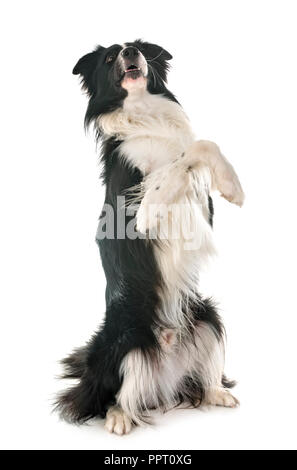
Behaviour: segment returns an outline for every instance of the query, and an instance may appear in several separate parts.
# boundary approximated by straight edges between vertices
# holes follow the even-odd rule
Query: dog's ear
[[[156,60],[160,59],[160,61],[164,60],[167,61],[172,59],[172,55],[166,50],[160,46],[155,44],[140,41],[142,42],[142,47],[144,51],[145,56],[150,60]]]
[[[158,77],[158,81],[160,80],[166,83],[167,79],[167,73],[170,67],[168,61],[172,59],[172,55],[165,49],[158,45],[139,40],[134,42],[137,44],[145,57],[150,67],[149,70],[150,75],[153,77],[153,82],[156,86],[156,77]],[[157,72],[157,74],[153,72]]]
[[[165,60],[171,60],[173,57],[169,52],[164,49],[163,48],[163,52]]]
[[[79,60],[73,69],[72,73],[75,75],[80,75],[82,78],[82,84],[83,88],[87,90],[88,93],[92,94],[94,90],[93,91],[94,85],[94,80],[92,80],[93,74],[96,69],[99,62],[101,56],[105,48],[99,45],[94,51],[83,56]]]
[[[155,56],[155,57],[159,57],[165,60],[170,60],[173,58],[171,54],[166,50],[163,48],[159,46],[154,44],[150,44],[152,52],[154,52]]]
[[[73,69],[73,74],[77,75],[78,74],[82,75],[83,76],[93,71],[96,67],[99,59],[102,54],[106,48],[102,46],[97,46],[95,50],[92,52],[85,55],[79,59],[79,60]]]
[[[75,75],[80,75],[84,76],[92,71],[96,66],[97,58],[98,58],[97,51],[96,51],[89,53],[80,58],[79,60],[73,69],[72,73]]]

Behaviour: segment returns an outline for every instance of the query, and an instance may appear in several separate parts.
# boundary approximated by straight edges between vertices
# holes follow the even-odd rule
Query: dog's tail
[[[64,365],[64,372],[61,378],[72,378],[79,379],[78,383],[63,391],[58,394],[54,403],[54,410],[60,414],[61,418],[69,422],[82,423],[92,418],[99,417],[104,418],[107,410],[107,405],[113,404],[114,398],[117,391],[120,387],[120,378],[113,371],[111,360],[100,360],[96,357],[90,365],[90,345],[89,344],[78,349],[60,362]],[[95,353],[101,353],[96,350]]]
[[[54,406],[54,411],[58,411],[63,419],[70,422],[83,422],[99,414],[103,415],[103,410],[95,407],[96,399],[94,396],[95,391],[89,378],[87,367],[87,355],[88,352],[87,345],[76,349],[68,356],[60,361],[63,367],[63,371],[60,378],[67,379],[80,379],[79,383],[72,387],[58,394]]]
[[[66,379],[71,378],[81,378],[84,372],[86,367],[87,357],[87,346],[83,346],[83,347],[75,349],[72,353],[61,361],[64,370],[61,377]]]

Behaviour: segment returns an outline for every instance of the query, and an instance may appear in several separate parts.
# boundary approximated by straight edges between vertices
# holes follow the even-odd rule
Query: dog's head
[[[89,104],[86,116],[86,124],[88,124],[99,115],[113,110],[122,105],[123,101],[128,93],[138,88],[147,88],[152,94],[162,93],[166,90],[165,86],[168,68],[168,61],[172,58],[171,54],[160,46],[139,40],[130,43],[126,43],[122,46],[116,44],[107,48],[99,46],[92,52],[83,56],[74,67],[73,73],[81,75],[82,81],[82,85],[89,95]]]

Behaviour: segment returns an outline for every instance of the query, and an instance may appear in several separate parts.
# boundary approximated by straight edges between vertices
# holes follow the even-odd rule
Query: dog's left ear
[[[167,61],[172,59],[172,55],[166,50],[160,46],[155,44],[150,43],[141,41],[142,40],[137,40],[134,42],[140,42],[141,44],[141,48],[144,52],[145,57],[149,60],[157,60],[159,59],[160,61],[165,60]]]
[[[163,48],[163,52],[165,56],[165,60],[171,60],[173,57],[169,52],[164,49]]]
[[[150,73],[153,77],[153,83],[156,84],[156,74],[154,74],[154,70],[157,72],[158,80],[162,79],[163,83],[167,81],[167,73],[169,69],[169,65],[168,61],[172,59],[172,55],[166,50],[160,46],[155,44],[139,41],[139,47],[146,59],[151,69]]]
[[[162,48],[159,46],[153,45],[156,49],[159,55],[159,57],[161,57],[165,60],[171,60],[173,57],[168,51],[163,48]]]

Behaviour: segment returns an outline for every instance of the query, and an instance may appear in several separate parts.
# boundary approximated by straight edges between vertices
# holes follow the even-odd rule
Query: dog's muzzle
[[[142,76],[147,76],[147,64],[145,59],[141,52],[135,47],[130,46],[123,49],[120,54],[121,63],[123,71],[124,78],[136,79]]]

